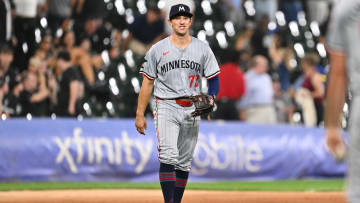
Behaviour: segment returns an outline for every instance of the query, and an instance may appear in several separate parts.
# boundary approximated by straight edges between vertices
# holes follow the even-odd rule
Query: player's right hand
[[[327,128],[326,131],[326,143],[332,156],[337,160],[343,160],[345,156],[346,152],[346,148],[343,139],[342,141],[342,137],[340,129],[334,128]]]
[[[147,128],[146,120],[144,116],[136,116],[135,124],[137,131],[141,134],[145,135],[145,131]]]

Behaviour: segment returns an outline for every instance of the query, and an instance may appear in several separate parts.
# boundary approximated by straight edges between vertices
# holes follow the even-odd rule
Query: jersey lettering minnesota
[[[155,80],[154,85],[154,96],[165,99],[169,99],[188,96],[192,96],[200,94],[202,86],[201,83],[203,77],[209,79],[220,73],[218,64],[212,51],[208,45],[196,38],[192,37],[191,43],[184,49],[180,49],[171,43],[169,36],[155,44],[148,52],[145,57],[145,62],[139,72],[150,79]]]
[[[181,68],[185,68],[194,70],[200,74],[201,68],[201,64],[193,61],[187,60],[175,60],[173,61],[168,62],[161,66],[161,72],[164,73],[165,73],[172,70]]]

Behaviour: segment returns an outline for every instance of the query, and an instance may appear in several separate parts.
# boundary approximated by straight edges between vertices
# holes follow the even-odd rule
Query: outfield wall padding
[[[138,134],[135,128],[133,119],[107,119],[103,120],[85,119],[81,121],[70,119],[36,119],[30,120],[20,119],[0,121],[0,181],[145,181],[157,181],[159,164],[158,158],[156,130],[153,120],[148,119],[148,129],[145,136]],[[318,128],[307,128],[299,126],[279,125],[270,126],[260,125],[252,125],[239,122],[232,122],[202,121],[197,145],[194,156],[190,178],[194,181],[243,180],[267,180],[336,177],[343,177],[346,171],[346,165],[342,162],[337,162],[329,155],[324,144],[324,129]]]

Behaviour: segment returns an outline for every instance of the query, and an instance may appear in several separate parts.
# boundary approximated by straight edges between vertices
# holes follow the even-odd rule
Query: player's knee
[[[174,159],[164,158],[159,157],[160,164],[161,163],[167,164],[175,166],[177,165],[177,160]]]
[[[159,159],[161,163],[164,163],[174,165],[178,164],[178,154],[175,150],[167,149],[163,149],[165,150],[160,150],[159,155]]]
[[[178,170],[188,172],[191,170],[191,164],[187,165],[181,165],[177,164],[176,166],[175,164],[175,170]]]

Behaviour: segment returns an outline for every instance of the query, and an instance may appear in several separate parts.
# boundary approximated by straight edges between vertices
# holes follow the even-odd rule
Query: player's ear
[[[172,24],[170,17],[167,21],[168,24],[171,28],[171,24]]]

